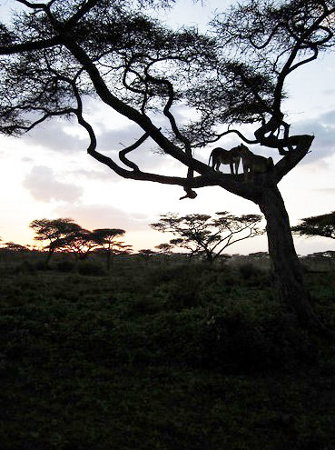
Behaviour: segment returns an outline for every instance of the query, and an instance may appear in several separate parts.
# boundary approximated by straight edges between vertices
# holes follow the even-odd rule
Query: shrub
[[[104,267],[97,263],[90,262],[86,262],[79,265],[78,270],[79,274],[83,275],[94,276],[99,276],[107,274],[106,273],[106,269],[105,271]]]
[[[24,261],[16,267],[15,270],[16,273],[34,273],[36,272],[36,268],[35,265],[28,261]]]
[[[215,315],[209,318],[204,336],[204,356],[203,365],[210,368],[240,370],[247,372],[257,370],[278,369],[283,366],[306,363],[315,363],[317,358],[317,349],[309,340],[306,332],[298,327],[295,319],[288,315],[279,315],[275,317],[266,317],[261,321],[251,320],[241,312],[230,311],[230,313]]]
[[[75,263],[71,261],[63,260],[64,261],[59,261],[56,265],[56,269],[60,272],[65,273],[74,272],[75,270]]]
[[[46,271],[51,270],[50,266],[45,263],[47,262],[43,261],[39,261],[35,263],[35,266],[36,270],[41,271]]]
[[[245,263],[239,266],[239,271],[243,279],[246,280],[251,279],[249,278],[257,276],[260,274],[261,270],[251,263]]]

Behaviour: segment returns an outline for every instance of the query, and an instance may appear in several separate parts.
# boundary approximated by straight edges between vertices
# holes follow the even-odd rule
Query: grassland
[[[0,450],[168,450],[172,449],[203,450],[335,450],[335,364],[333,344],[300,328],[291,313],[277,302],[273,290],[271,273],[247,262],[239,265],[212,265],[164,259],[139,260],[135,258],[115,261],[109,274],[97,260],[75,266],[68,261],[54,261],[50,270],[41,270],[41,262],[21,257],[3,259],[0,266],[1,332],[0,367],[2,383],[1,394]],[[329,327],[335,328],[335,279],[330,272],[307,274],[316,312]]]

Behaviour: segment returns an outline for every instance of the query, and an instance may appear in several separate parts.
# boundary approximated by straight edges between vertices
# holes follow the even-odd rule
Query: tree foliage
[[[296,226],[292,227],[292,231],[297,234],[309,237],[316,236],[320,236],[335,239],[335,211],[329,213],[305,218],[302,219],[300,224]]]
[[[20,253],[28,252],[30,251],[29,248],[23,245],[11,241],[5,243],[3,249],[11,252]]]
[[[151,224],[152,229],[166,233],[171,233],[177,237],[170,240],[170,244],[187,250],[192,255],[204,255],[207,260],[211,261],[217,258],[228,246],[245,239],[262,234],[264,232],[259,228],[259,224],[262,219],[261,215],[253,215],[253,214],[238,216],[233,215],[226,212],[217,212],[215,217],[203,214],[192,214],[181,216],[171,213],[162,215],[159,222]]]
[[[118,239],[125,234],[125,230],[119,229],[106,228],[104,229],[97,229],[93,230],[92,235],[93,240],[95,241],[98,247],[96,250],[99,252],[102,252],[106,254],[106,260],[107,270],[110,270],[111,259],[112,255],[124,254],[128,254],[131,250],[132,246],[124,243]]]
[[[48,250],[47,263],[49,262],[54,252],[60,249],[82,230],[81,226],[76,223],[70,218],[48,219],[45,218],[41,219],[36,219],[31,222],[30,226],[35,232],[34,240],[42,242],[46,240],[47,244],[43,248]]]
[[[166,255],[170,255],[172,252],[172,248],[173,250],[174,245],[170,243],[162,243],[155,246],[155,247],[159,252],[160,253]]]
[[[72,253],[76,255],[80,259],[85,259],[89,254],[93,250],[100,244],[96,241],[94,233],[88,230],[81,228],[77,230],[72,232],[56,240],[52,245],[59,251],[63,251]]]
[[[94,251],[106,253],[108,270],[109,269],[111,255],[125,253],[129,252],[132,246],[118,240],[119,237],[125,235],[125,230],[112,228],[96,229],[92,231],[86,230],[69,218],[50,219],[37,219],[31,222],[30,226],[36,233],[34,239],[40,241],[46,241],[47,243],[44,248],[48,250],[48,257],[47,261],[49,261],[55,251],[74,253],[80,259],[86,258],[90,252]]]

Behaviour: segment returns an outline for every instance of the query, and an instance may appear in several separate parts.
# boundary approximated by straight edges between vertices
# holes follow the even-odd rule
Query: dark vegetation
[[[70,255],[56,254],[48,268],[44,265],[45,255],[35,252],[25,253],[0,253],[1,342],[0,357],[2,410],[0,448],[4,450],[143,449],[248,449],[329,450],[335,448],[334,355],[333,344],[300,328],[293,315],[274,298],[272,275],[264,258],[257,256],[207,264],[177,256],[155,255],[146,260],[138,256],[116,256],[109,274],[101,257],[94,255],[87,261],[74,262]],[[335,282],[332,272],[306,272],[315,311],[330,328],[335,328]]]

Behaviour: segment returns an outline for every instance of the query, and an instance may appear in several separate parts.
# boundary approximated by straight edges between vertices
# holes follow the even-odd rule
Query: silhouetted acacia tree
[[[181,216],[171,213],[159,216],[162,218],[157,223],[151,224],[152,228],[159,231],[171,233],[178,238],[169,240],[171,244],[185,249],[189,251],[191,255],[201,254],[204,255],[207,261],[211,262],[221,255],[224,250],[235,243],[257,235],[263,234],[263,231],[257,227],[262,219],[261,215],[247,215],[237,216],[224,212],[218,212],[216,218],[203,214],[192,214]]]
[[[185,191],[184,197],[195,198],[195,189],[207,186],[219,186],[258,205],[266,218],[270,254],[275,271],[276,283],[280,297],[294,310],[303,324],[319,325],[313,313],[304,281],[302,268],[294,248],[288,215],[277,184],[304,158],[312,146],[313,136],[292,134],[282,107],[286,79],[294,72],[300,70],[334,45],[334,0],[252,0],[239,2],[225,14],[218,15],[212,24],[212,37],[201,36],[195,29],[175,31],[168,30],[147,15],[147,7],[166,5],[168,1],[150,0],[54,0],[39,2],[15,0],[24,10],[10,25],[2,23],[0,27],[1,83],[0,131],[10,135],[20,134],[55,116],[76,116],[80,125],[86,129],[90,140],[87,152],[121,176],[127,178],[182,186]],[[243,181],[243,175],[233,176],[216,172],[193,156],[193,150],[224,137],[227,133],[234,133],[249,145],[260,144],[270,152],[275,152],[282,156],[272,171]],[[118,152],[119,159],[105,156],[98,150],[95,132],[84,116],[83,96],[92,96],[138,125],[143,134],[136,142]],[[175,159],[185,170],[185,176],[173,176],[145,171],[130,159],[129,154],[149,138],[166,154]],[[189,106],[197,111],[191,124],[178,124],[172,108],[180,105]],[[253,129],[253,137],[242,134],[239,124],[249,124]],[[162,128],[162,115],[166,120],[168,129]]]
[[[335,239],[335,211],[329,213],[305,218],[301,219],[301,224],[292,227],[292,232],[309,237],[314,236],[328,237],[329,238]]]
[[[169,243],[161,243],[154,247],[159,251],[159,253],[166,255],[170,255],[172,252],[173,246],[174,248],[173,244]]]
[[[138,251],[138,255],[147,263],[149,262],[151,258],[157,254],[156,252],[150,249],[141,249]]]
[[[93,250],[100,245],[96,241],[94,232],[81,228],[72,232],[71,232],[65,236],[58,239],[51,245],[58,250],[73,253],[79,260],[86,259]]]
[[[35,235],[34,240],[41,241],[45,241],[49,243],[43,248],[48,250],[46,264],[48,264],[55,251],[61,248],[65,243],[65,241],[71,239],[72,236],[76,234],[83,229],[71,219],[69,218],[48,219],[44,218],[42,219],[36,219],[30,223],[30,227],[35,231]]]
[[[119,254],[128,254],[132,246],[124,243],[118,239],[125,234],[125,230],[119,229],[106,228],[104,229],[97,229],[93,230],[92,235],[92,239],[100,246],[96,251],[105,253],[106,257],[106,263],[108,272],[110,270],[111,260],[111,256]]]
[[[23,245],[12,242],[8,242],[4,244],[4,249],[11,252],[19,253],[30,252],[30,249]]]

